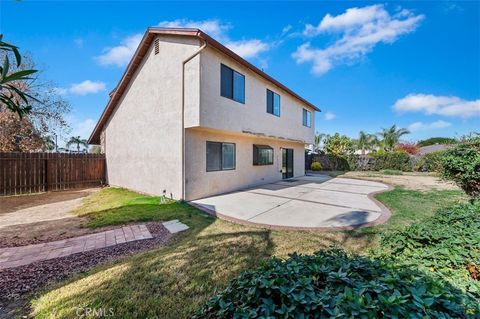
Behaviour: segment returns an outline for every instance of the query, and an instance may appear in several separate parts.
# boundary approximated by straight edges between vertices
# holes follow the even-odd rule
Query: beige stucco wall
[[[294,148],[294,176],[301,176],[305,174],[304,167],[305,163],[304,154],[304,144],[272,139],[260,138],[243,134],[232,134],[228,132],[202,129],[186,129],[186,199],[191,200],[272,182],[281,180],[282,156],[281,148]],[[210,172],[206,172],[206,141],[236,143],[236,166],[235,170],[231,170]],[[259,144],[268,145],[274,148],[274,164],[263,166],[253,166],[253,144]]]
[[[200,125],[204,127],[240,132],[245,131],[265,134],[267,136],[274,136],[303,141],[307,143],[313,143],[314,135],[314,110],[304,104],[289,94],[227,56],[210,47],[202,51],[200,61],[201,69]],[[245,104],[220,96],[220,67],[222,63],[245,75]],[[266,92],[267,88],[280,95],[281,103],[280,118],[266,112]],[[312,124],[310,128],[302,125],[303,107],[312,112]]]
[[[160,39],[160,49],[159,54],[155,55],[151,47],[131,81],[121,100],[106,126],[105,131],[105,141],[108,181],[112,185],[119,186],[151,194],[161,194],[163,190],[167,190],[167,195],[178,199],[182,196],[181,119],[181,89],[182,61],[198,50],[200,44],[197,39],[183,37],[163,36]],[[197,115],[198,113],[199,76],[199,59],[198,57],[187,64],[188,82],[186,88],[186,95],[191,97],[186,102],[186,113],[195,120],[195,93],[197,101]]]

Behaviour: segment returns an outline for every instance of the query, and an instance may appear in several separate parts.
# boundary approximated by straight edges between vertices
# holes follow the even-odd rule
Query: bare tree
[[[0,100],[0,124],[2,127],[0,130],[0,151],[17,151],[21,152],[36,151],[45,147],[45,143],[40,142],[49,135],[65,136],[70,132],[70,128],[64,116],[70,112],[70,105],[58,91],[53,83],[40,77],[42,73],[38,72],[27,81],[15,82],[11,85],[16,85],[24,91],[28,95],[29,109],[27,113],[22,113],[22,117],[17,116],[13,117],[7,113],[16,115]],[[34,63],[30,56],[27,55],[23,57],[21,66],[14,66],[10,68],[10,72],[21,72],[21,70],[34,68]]]

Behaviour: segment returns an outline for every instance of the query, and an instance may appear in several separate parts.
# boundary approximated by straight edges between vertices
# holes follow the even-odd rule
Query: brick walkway
[[[4,248],[0,249],[0,270],[7,268],[16,267],[29,264],[35,262],[62,257],[77,253],[89,251],[128,242],[153,238],[145,225],[133,225],[119,228],[112,230],[76,237],[62,240],[39,244],[17,247]]]

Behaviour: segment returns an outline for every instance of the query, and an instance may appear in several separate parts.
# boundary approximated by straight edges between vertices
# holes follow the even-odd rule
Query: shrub
[[[418,169],[418,170],[430,172],[437,172],[441,173],[443,170],[443,157],[445,153],[445,151],[436,151],[438,152],[434,152],[426,154],[425,154],[420,162]]]
[[[376,153],[372,154],[373,161],[371,165],[370,169],[378,171],[388,169],[404,171],[412,171],[412,164],[409,153],[396,151],[394,152]]]
[[[311,166],[311,170],[314,171],[320,171],[322,168],[322,166],[320,162],[312,162]]]
[[[371,318],[392,318],[407,317],[412,318],[435,317],[440,318],[473,316],[480,311],[476,299],[435,278],[407,267],[397,267],[392,263],[353,255],[349,256],[338,250],[328,250],[305,256],[294,254],[284,261],[273,257],[263,266],[256,270],[246,272],[230,282],[227,288],[210,299],[197,313],[193,318],[249,318],[253,317],[272,318],[280,317],[287,318],[352,318],[356,317]]]
[[[324,145],[325,150],[328,154],[332,154],[337,156],[341,156],[353,153],[354,149],[354,144],[352,140],[347,136],[337,133],[333,135],[329,135],[325,138]]]
[[[442,162],[443,168],[443,177],[455,181],[457,185],[463,189],[473,199],[480,198],[480,136],[469,138],[449,150],[445,151]]]
[[[453,138],[439,137],[434,137],[424,140],[420,141],[416,144],[420,147],[428,146],[438,144],[454,144],[458,142]]]
[[[441,273],[448,278],[472,278],[463,285],[469,287],[480,299],[480,282],[475,280],[479,280],[480,268],[480,201],[472,204],[466,203],[449,208],[442,209],[433,216],[421,223],[409,226],[402,230],[382,236],[382,247],[386,248],[385,254],[410,265],[427,268],[429,271]]]
[[[324,155],[314,155],[312,158],[312,163],[315,162],[319,162],[321,166],[321,169],[326,170],[337,170],[346,171],[350,170],[350,165],[348,160],[349,156],[340,156],[332,154],[326,154]]]
[[[414,155],[418,153],[419,149],[417,146],[418,145],[407,143],[401,143],[403,144],[398,144],[395,146],[395,150],[400,152],[402,151],[412,155]]]

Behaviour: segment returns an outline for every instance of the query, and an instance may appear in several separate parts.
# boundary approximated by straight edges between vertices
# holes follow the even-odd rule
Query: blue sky
[[[72,103],[73,111],[69,116],[73,129],[72,134],[79,134],[87,138],[108,101],[108,92],[116,86],[141,35],[148,26],[200,26],[208,33],[322,109],[316,116],[316,131],[330,133],[338,132],[355,137],[360,130],[375,132],[394,123],[412,130],[407,140],[415,140],[433,136],[456,136],[480,129],[480,2],[429,1],[383,2],[195,2],[189,3],[108,1],[100,2],[20,1],[1,1],[0,28],[5,40],[15,43],[24,51],[29,51],[43,72],[42,76],[55,82],[59,92]]]

